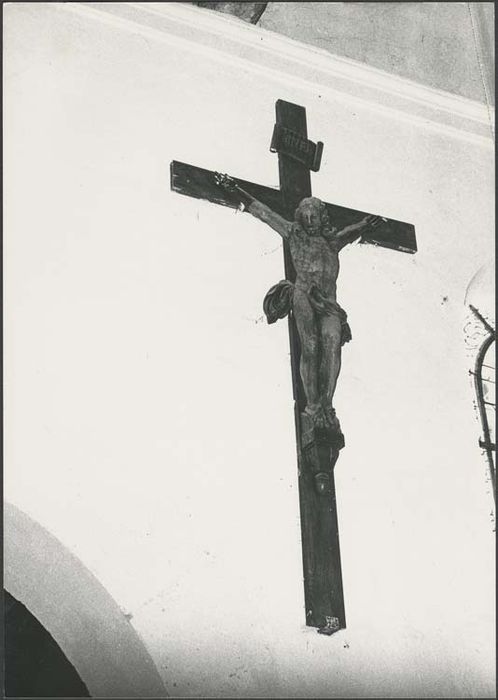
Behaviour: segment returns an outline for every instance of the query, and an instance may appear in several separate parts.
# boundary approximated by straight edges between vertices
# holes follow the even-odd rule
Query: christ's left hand
[[[361,221],[362,229],[366,229],[375,228],[380,224],[386,220],[382,217],[374,215],[368,215]]]

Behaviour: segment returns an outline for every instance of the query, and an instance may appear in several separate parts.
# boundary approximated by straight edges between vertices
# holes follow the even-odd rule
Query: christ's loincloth
[[[266,295],[263,304],[263,309],[265,313],[269,324],[275,323],[278,319],[283,318],[288,315],[293,306],[294,284],[287,280],[282,280],[271,288]],[[306,292],[310,305],[319,316],[329,316],[337,314],[341,322],[341,346],[352,339],[351,329],[347,320],[347,314],[336,301],[331,300],[324,295],[317,285],[311,285]]]

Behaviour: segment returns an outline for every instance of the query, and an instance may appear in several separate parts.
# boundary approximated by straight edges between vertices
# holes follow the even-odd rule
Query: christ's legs
[[[332,409],[332,403],[334,394],[341,365],[341,337],[342,333],[341,320],[337,314],[322,316],[320,325],[321,355],[319,371],[319,386],[320,398],[325,409]]]
[[[300,371],[307,403],[308,412],[313,413],[319,408],[318,373],[318,335],[314,312],[311,306],[307,296],[303,291],[295,288],[293,298],[293,311],[300,339],[301,350]]]

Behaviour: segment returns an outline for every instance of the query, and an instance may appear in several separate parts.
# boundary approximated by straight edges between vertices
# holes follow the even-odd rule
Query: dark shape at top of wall
[[[194,2],[193,4],[204,8],[214,10],[235,16],[247,22],[255,24],[258,22],[268,3],[264,2]]]

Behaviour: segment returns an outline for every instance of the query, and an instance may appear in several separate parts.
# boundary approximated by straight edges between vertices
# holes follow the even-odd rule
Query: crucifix
[[[333,397],[341,363],[341,347],[352,338],[346,314],[336,301],[336,290],[340,249],[355,240],[410,253],[417,251],[413,225],[330,204],[311,196],[310,170],[319,171],[323,142],[314,143],[307,138],[306,108],[277,99],[275,124],[270,149],[278,154],[280,186],[278,190],[176,161],[171,162],[171,188],[175,192],[248,212],[274,229],[283,239],[285,279],[270,289],[264,300],[263,307],[269,324],[288,315],[298,464],[306,624],[317,628],[320,633],[330,635],[346,626],[339,543],[334,468],[345,442],[341,427],[333,406]]]

